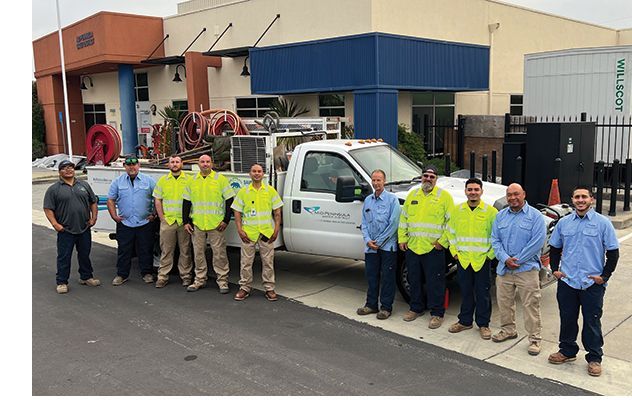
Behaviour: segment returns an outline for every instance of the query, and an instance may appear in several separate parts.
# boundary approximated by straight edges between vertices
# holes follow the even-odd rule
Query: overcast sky
[[[505,2],[519,5],[579,20],[619,29],[624,28],[632,28],[632,0],[506,0]],[[63,27],[100,11],[110,11],[149,15],[164,17],[176,14],[179,0],[59,0],[61,22]],[[32,0],[32,40],[57,30],[55,0]]]

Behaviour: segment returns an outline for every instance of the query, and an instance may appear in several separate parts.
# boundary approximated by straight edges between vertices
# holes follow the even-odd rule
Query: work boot
[[[63,294],[68,293],[68,291],[69,289],[67,284],[58,284],[56,288],[56,292],[59,294]]]
[[[491,329],[488,327],[487,327],[484,326],[479,328],[479,332],[482,339],[486,340],[490,340],[491,338],[492,332],[491,334]]]
[[[518,337],[517,332],[512,335],[511,335],[507,333],[503,330],[502,330],[495,334],[491,337],[492,341],[499,343],[509,339],[514,339]]]
[[[532,341],[529,346],[528,349],[528,354],[534,356],[540,355],[539,354],[541,350],[541,346],[540,342]]]
[[[378,313],[378,310],[367,306],[365,306],[357,309],[356,313],[359,315],[366,315],[376,313]]]
[[[391,315],[391,311],[383,310],[381,310],[377,313],[376,318],[380,320],[384,320],[388,319]]]
[[[268,301],[277,301],[278,299],[278,297],[275,291],[273,290],[267,290],[269,291],[265,291],[265,296]]]
[[[93,287],[99,286],[101,284],[100,281],[100,280],[94,278],[90,278],[86,280],[81,280],[81,278],[78,282],[82,285],[87,285]]]
[[[472,329],[473,326],[471,325],[467,326],[462,324],[459,322],[458,322],[451,325],[448,330],[451,333],[458,333],[465,330]]]
[[[196,281],[187,287],[187,292],[193,292],[197,291],[197,290],[205,287],[207,283],[201,282]]]
[[[554,364],[562,364],[567,362],[571,362],[576,360],[576,356],[567,356],[558,351],[558,352],[549,355],[548,360],[549,363]]]
[[[154,281],[153,275],[151,274],[144,274],[142,280],[143,278],[144,283],[149,284],[153,283]]]
[[[185,279],[182,279],[182,285],[183,287],[187,287],[191,285],[192,284],[192,280],[189,278]]]
[[[411,310],[409,310],[404,314],[403,319],[404,321],[409,322],[413,321],[418,317],[422,315],[424,313],[418,313]]]
[[[224,287],[219,287],[219,293],[222,294],[227,294],[231,291],[230,290],[228,286],[222,286]]]
[[[242,289],[238,289],[240,290],[235,294],[234,299],[234,300],[238,301],[242,301],[249,297],[250,293],[247,291]]]
[[[435,329],[439,328],[442,324],[444,319],[443,317],[435,316],[431,316],[428,327],[431,329]]]
[[[155,286],[157,288],[161,288],[165,287],[168,283],[168,280],[158,279]]]
[[[593,361],[588,363],[587,367],[587,371],[590,376],[592,376],[596,377],[600,376],[602,371],[601,364],[600,362]]]
[[[112,283],[113,286],[119,286],[126,282],[127,280],[128,279],[117,275],[113,280]]]

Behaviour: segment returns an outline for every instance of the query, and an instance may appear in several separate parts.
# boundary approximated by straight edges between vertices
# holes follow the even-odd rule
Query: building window
[[[148,77],[147,73],[135,73],[135,87],[136,101],[139,102],[145,101],[149,101],[149,96]]]
[[[510,98],[510,115],[523,115],[523,95],[511,95]]]
[[[175,100],[173,101],[172,102],[172,107],[176,110],[178,111],[178,120],[181,121],[184,116],[188,113],[188,101],[186,100]]]
[[[456,136],[454,111],[455,107],[455,95],[451,92],[424,92],[422,93],[413,93],[412,97],[413,101],[412,109],[413,123],[412,130],[423,137],[424,147],[429,157],[441,155],[446,151],[446,144],[455,141]]]
[[[324,95],[319,95],[319,116],[324,117],[328,117],[332,116],[343,117],[345,116],[345,109],[344,94],[326,94]]]
[[[84,117],[86,132],[95,124],[106,124],[106,117],[105,104],[84,104]]]
[[[270,111],[270,107],[273,101],[279,97],[273,96],[275,97],[246,97],[236,98],[236,106],[237,114],[241,117],[262,117],[266,112]]]

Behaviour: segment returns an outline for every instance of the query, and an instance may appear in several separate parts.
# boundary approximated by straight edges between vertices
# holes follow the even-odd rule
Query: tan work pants
[[[183,225],[179,225],[175,222],[171,225],[164,221],[160,221],[160,245],[161,251],[160,266],[158,272],[158,281],[168,281],[170,272],[173,267],[175,250],[177,245],[179,249],[178,270],[182,281],[190,280],[192,272],[193,264],[191,252],[191,241],[190,236],[185,230]]]
[[[256,248],[257,243],[259,246],[259,251],[262,263],[262,280],[265,291],[274,290],[275,285],[274,262],[274,244],[270,242],[261,241],[261,235],[257,242],[245,243],[241,242],[240,275],[240,282],[239,280],[240,289],[250,292],[252,287],[253,277],[253,270],[252,268],[255,256]]]
[[[528,336],[530,342],[541,342],[541,319],[540,306],[541,294],[538,269],[525,272],[517,273],[508,272],[504,275],[497,276],[496,284],[497,292],[497,301],[499,309],[501,325],[501,329],[507,334],[512,335],[517,333],[515,321],[516,303],[515,298],[517,292],[523,305],[524,313],[524,323]]]
[[[206,284],[208,270],[206,258],[206,249],[207,237],[210,243],[212,251],[212,258],[213,268],[217,278],[216,282],[220,288],[224,288],[228,287],[229,263],[226,250],[226,242],[224,233],[217,230],[201,230],[195,225],[192,239],[193,243],[195,266],[195,283],[202,285]]]

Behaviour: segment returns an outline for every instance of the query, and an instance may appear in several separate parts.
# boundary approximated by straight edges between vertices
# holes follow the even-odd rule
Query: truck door
[[[357,185],[366,181],[348,160],[342,155],[334,152],[318,151],[309,151],[304,158],[302,168],[297,168],[296,176],[300,176],[300,182],[296,178],[293,184],[291,201],[290,218],[291,250],[296,252],[361,259],[364,257],[364,246],[360,227],[363,202],[341,203],[335,201],[336,180],[340,176],[353,176]],[[283,230],[287,238],[288,231]]]

